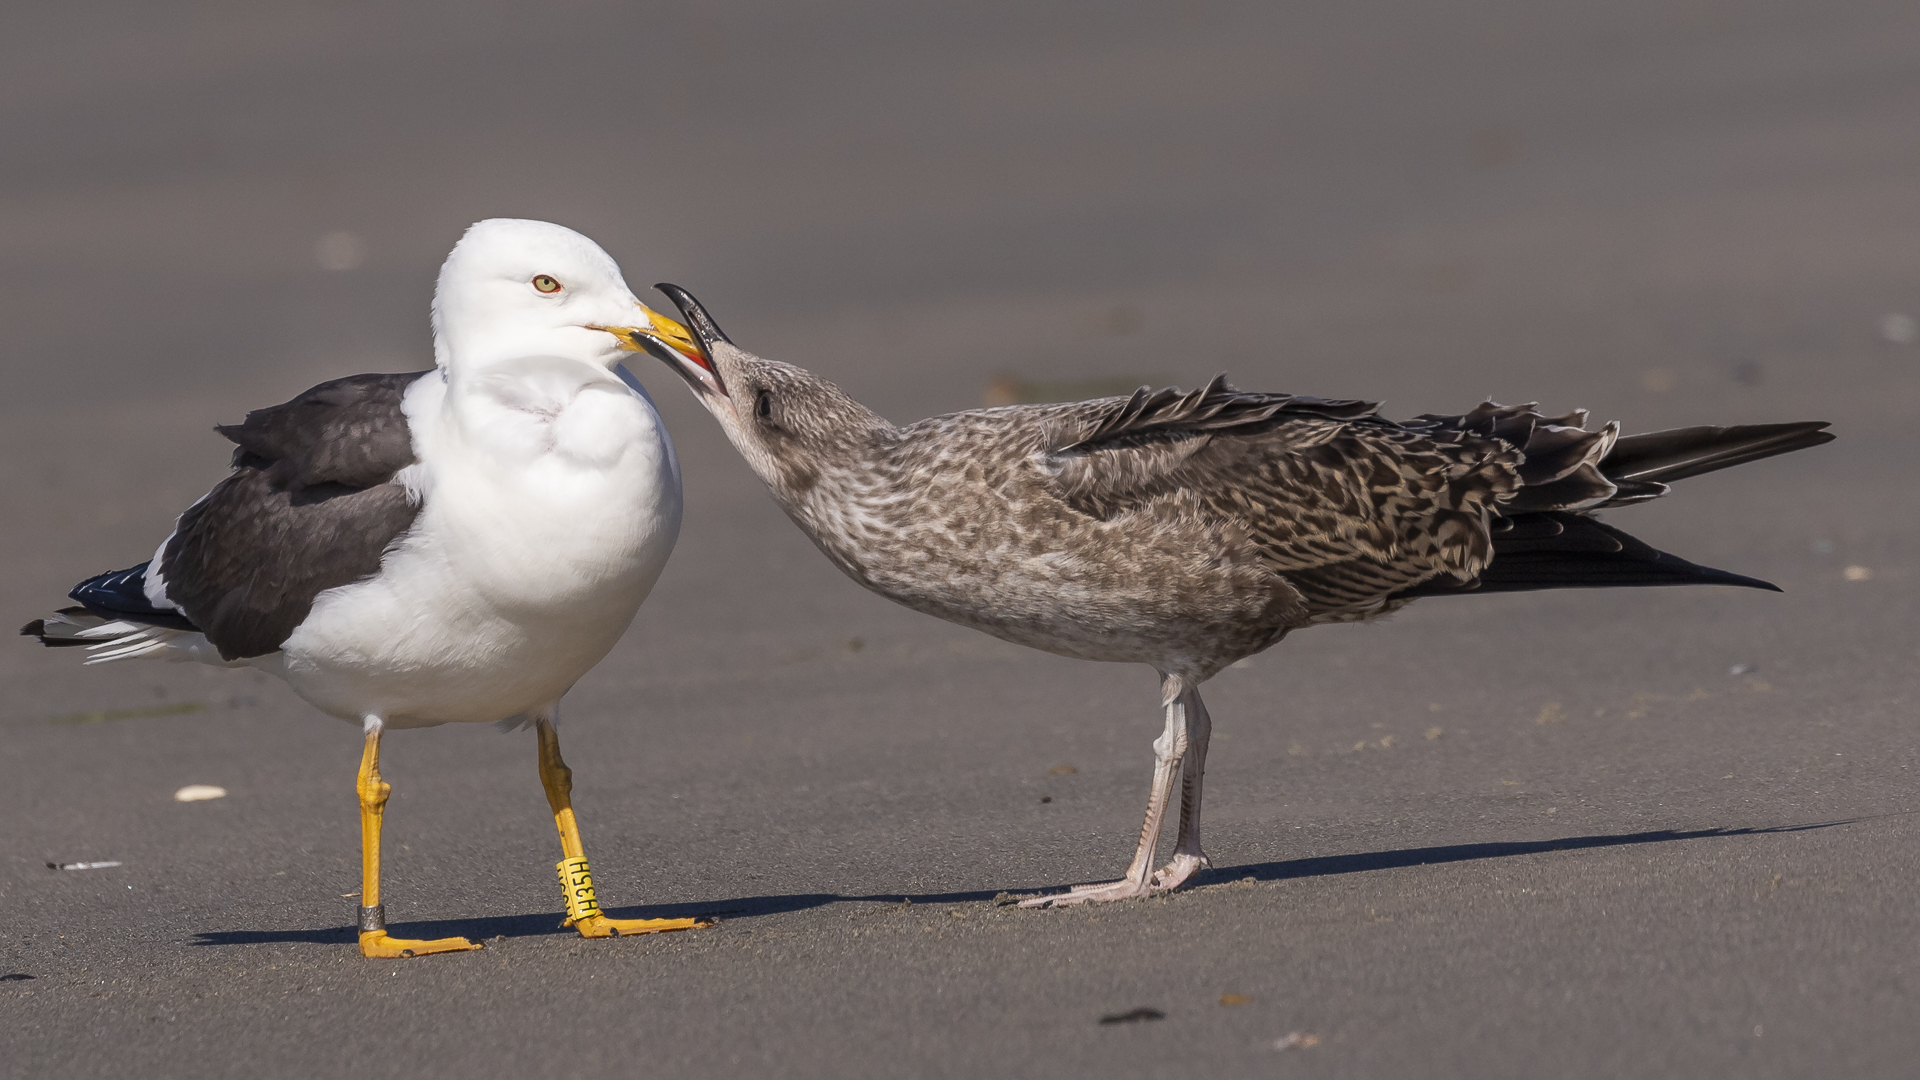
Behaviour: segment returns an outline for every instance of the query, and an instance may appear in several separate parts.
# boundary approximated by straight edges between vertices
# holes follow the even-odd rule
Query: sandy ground
[[[425,367],[432,271],[468,221],[501,214],[558,219],[600,239],[639,287],[665,277],[693,288],[744,347],[815,368],[898,421],[978,404],[996,386],[1046,397],[1133,381],[1192,385],[1223,369],[1244,387],[1387,399],[1390,414],[1463,410],[1487,395],[1622,418],[1627,427],[1832,419],[1835,445],[1683,484],[1672,499],[1611,518],[1667,550],[1776,581],[1787,591],[1652,590],[1425,601],[1385,624],[1308,631],[1209,684],[1217,726],[1208,795],[1210,875],[1182,895],[1091,910],[1015,911],[994,897],[1114,875],[1131,850],[1158,728],[1152,673],[1034,654],[894,607],[847,582],[786,522],[675,379],[641,366],[680,447],[689,505],[680,551],[620,648],[569,697],[565,739],[602,901],[616,913],[717,913],[710,931],[589,943],[560,930],[554,839],[527,736],[447,728],[388,739],[387,901],[397,932],[485,937],[483,953],[371,962],[352,949],[357,735],[259,675],[153,664],[92,668],[23,640],[0,653],[0,1073],[9,1076],[1903,1076],[1920,1056],[1920,900],[1915,897],[1920,457],[1920,9],[1910,3],[1106,4],[908,9],[900,5],[709,4],[652,14],[613,4],[275,5],[15,5],[0,36],[0,608],[24,623],[87,575],[141,561],[227,459],[210,427],[341,373]],[[222,785],[223,800],[174,802],[184,784]]]

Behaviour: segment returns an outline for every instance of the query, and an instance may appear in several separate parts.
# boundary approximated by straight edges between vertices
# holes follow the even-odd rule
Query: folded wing
[[[1146,391],[1104,404],[1058,438],[1046,457],[1064,501],[1097,519],[1142,512],[1188,512],[1246,530],[1247,545],[1301,593],[1313,620],[1364,618],[1419,596],[1464,592],[1681,584],[1769,585],[1662,553],[1588,514],[1665,495],[1670,481],[1831,440],[1822,423],[1686,429],[1623,438],[1616,423],[1588,431],[1584,411],[1549,418],[1532,405],[1504,406],[1489,402],[1458,416],[1426,415],[1401,424],[1380,418],[1373,403],[1239,392],[1218,378],[1199,391]]]
[[[321,384],[286,403],[250,413],[243,423],[217,429],[237,445],[231,474],[182,516],[159,558],[165,598],[229,660],[275,652],[309,612],[315,596],[326,589],[355,582],[378,571],[383,553],[412,523],[418,511],[394,476],[415,461],[408,424],[400,406],[405,392],[423,373],[360,375]],[[95,609],[77,590],[74,598]]]

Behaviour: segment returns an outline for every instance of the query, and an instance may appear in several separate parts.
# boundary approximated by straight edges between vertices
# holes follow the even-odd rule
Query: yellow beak
[[[643,304],[636,304],[647,320],[644,325],[626,327],[616,326],[594,326],[589,328],[605,331],[613,335],[623,350],[635,352],[647,351],[642,338],[652,338],[699,362],[706,363],[705,353],[692,334],[682,323],[654,311]]]

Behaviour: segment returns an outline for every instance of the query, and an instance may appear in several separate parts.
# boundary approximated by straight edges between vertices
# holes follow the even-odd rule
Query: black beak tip
[[[705,347],[717,341],[733,344],[692,293],[677,285],[663,282],[653,286],[671,301],[682,314],[684,322]]]
[[[647,354],[676,368],[685,361],[675,350],[650,334],[635,335],[637,342]]]

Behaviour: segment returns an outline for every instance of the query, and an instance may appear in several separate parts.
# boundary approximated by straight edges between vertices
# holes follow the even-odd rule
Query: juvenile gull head
[[[808,497],[819,482],[823,470],[861,458],[892,426],[827,380],[794,365],[757,357],[735,346],[696,299],[675,285],[656,286],[681,308],[697,347],[689,349],[662,334],[637,333],[639,344],[681,376],[783,507],[793,508]]]

